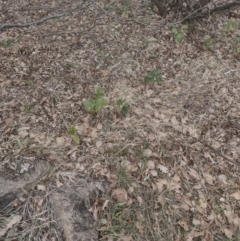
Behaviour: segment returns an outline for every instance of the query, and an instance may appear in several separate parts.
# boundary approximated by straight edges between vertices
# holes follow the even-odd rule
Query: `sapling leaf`
[[[162,79],[162,78],[161,74],[160,74],[158,69],[157,69],[150,71],[145,77],[145,82],[148,83],[152,83],[156,82],[159,83]]]
[[[118,110],[120,112],[124,115],[126,115],[129,108],[129,104],[123,99],[118,99],[116,103],[116,107]]]
[[[95,94],[95,98],[87,100],[84,104],[85,109],[88,111],[92,111],[96,112],[100,110],[103,106],[107,105],[107,101],[104,97],[103,99],[104,91],[101,87],[97,87]]]
[[[97,99],[103,96],[104,95],[104,91],[102,87],[97,87],[95,95],[96,100]]]
[[[116,103],[118,107],[122,107],[120,106],[122,105],[126,102],[122,99],[118,99]]]
[[[80,144],[80,137],[75,133],[76,134],[72,135],[71,134],[72,138],[76,144]]]
[[[71,126],[68,130],[67,132],[69,136],[70,135],[71,136],[73,140],[76,144],[80,144],[80,138],[78,134],[77,133],[75,126]]]
[[[95,109],[96,111],[100,110],[103,106],[107,105],[107,100],[103,98],[98,98],[97,100],[96,98],[95,105]]]
[[[95,106],[95,103],[96,101],[92,99],[88,99],[90,100],[87,100],[84,104],[85,109],[88,111],[94,110]]]
[[[75,126],[71,126],[68,130],[69,131],[67,131],[69,135],[74,135],[76,133],[76,129]]]
[[[128,103],[124,103],[121,109],[122,114],[125,115],[127,114],[129,108],[129,104]]]

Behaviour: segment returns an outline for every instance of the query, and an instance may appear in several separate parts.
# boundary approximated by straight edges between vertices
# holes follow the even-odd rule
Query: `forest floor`
[[[50,181],[58,188],[70,177],[69,173],[77,173],[83,176],[108,180],[110,190],[96,197],[91,209],[99,228],[100,240],[120,240],[124,241],[137,240],[240,240],[240,177],[239,173],[240,159],[240,97],[240,20],[219,14],[209,18],[178,24],[175,15],[163,20],[147,6],[147,1],[32,1],[28,4],[23,0],[17,2],[7,1],[0,19],[1,23],[22,23],[44,18],[65,11],[65,15],[55,17],[33,26],[6,28],[0,33],[0,169],[11,175],[20,175],[40,159],[47,160],[57,168],[57,172]],[[35,239],[23,235],[25,230],[21,229],[22,240],[42,240],[43,236],[50,240],[56,240],[54,231],[44,228],[35,235]],[[34,222],[28,217],[29,227],[25,223],[25,228],[33,228]],[[159,77],[160,83],[147,83],[155,78]],[[99,97],[94,94],[97,89],[100,93]],[[34,211],[41,214],[41,207]],[[88,100],[96,98],[94,103]]]

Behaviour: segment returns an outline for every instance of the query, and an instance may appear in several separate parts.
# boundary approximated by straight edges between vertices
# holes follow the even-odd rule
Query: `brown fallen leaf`
[[[128,196],[126,190],[119,188],[114,190],[113,189],[112,195],[113,199],[114,199],[120,202],[127,202],[128,198]]]
[[[122,237],[116,241],[133,241],[132,236],[124,236]]]
[[[144,233],[144,229],[141,223],[140,222],[136,222],[136,224],[135,225],[139,232],[139,233],[143,234]]]
[[[9,217],[2,223],[1,224],[0,233],[0,237],[4,236],[9,229],[12,228],[13,225],[17,224],[21,221],[22,217],[21,215],[14,215]]]
[[[191,168],[190,167],[189,173],[191,176],[198,180],[200,179],[199,175],[195,169]]]
[[[46,189],[45,185],[39,185],[41,184],[37,185],[37,189],[41,191],[45,191]]]
[[[226,238],[232,239],[232,238],[234,234],[232,230],[226,228],[224,229],[223,230],[224,234],[228,237]]]
[[[236,192],[231,194],[230,196],[234,197],[236,200],[240,200],[240,191],[238,191]]]
[[[190,230],[189,229],[187,222],[184,220],[182,220],[177,223],[186,231]]]

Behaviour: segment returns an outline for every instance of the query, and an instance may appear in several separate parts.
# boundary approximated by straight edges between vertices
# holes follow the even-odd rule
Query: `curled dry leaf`
[[[101,130],[103,126],[101,125],[103,124],[99,123],[97,125],[97,129],[100,130]]]
[[[148,169],[153,170],[155,169],[155,165],[154,161],[150,161],[152,160],[148,161],[147,165]]]
[[[97,140],[96,143],[96,147],[98,148],[102,146],[102,141],[101,140]]]
[[[160,164],[158,165],[158,169],[159,169],[164,173],[166,174],[169,173],[169,169],[167,167]]]
[[[113,199],[114,199],[120,202],[127,202],[128,198],[128,196],[126,190],[119,188],[114,190],[113,189],[112,195]]]
[[[144,156],[149,157],[152,155],[152,151],[149,149],[145,149],[143,153]]]
[[[190,210],[190,207],[185,203],[181,203],[180,208],[186,211]]]
[[[218,176],[219,182],[220,180],[223,184],[227,185],[227,177],[223,174],[222,174]]]
[[[59,189],[61,186],[63,186],[63,183],[60,182],[59,179],[56,179],[56,184]]]
[[[0,233],[0,237],[4,236],[9,229],[12,228],[13,225],[17,224],[21,221],[22,217],[21,215],[15,215],[8,217],[2,224],[1,222]]]
[[[116,241],[133,241],[132,236],[124,236],[122,237]]]
[[[240,200],[240,191],[238,191],[236,192],[231,194],[230,196],[234,197],[236,200]]]
[[[109,200],[105,200],[102,206],[102,210],[106,210],[104,209],[108,206]]]
[[[63,145],[65,141],[64,137],[57,137],[56,140],[56,142],[58,146],[62,146]]]
[[[27,130],[30,128],[28,127],[22,127],[18,129],[18,135],[22,137],[23,138],[27,137],[29,134]]]
[[[140,207],[142,205],[143,201],[142,197],[138,196],[137,195],[137,200],[138,200]]]
[[[226,228],[224,229],[223,230],[224,234],[228,237],[226,238],[232,239],[232,238],[234,234],[232,230]]]
[[[158,175],[157,171],[153,170],[150,171],[150,172],[153,177],[157,177]]]
[[[193,219],[192,221],[193,225],[197,226],[201,224],[201,221],[194,218]]]
[[[136,225],[135,223],[137,230],[138,228],[139,233],[143,234],[144,233],[144,229],[142,224],[140,222],[136,222]]]
[[[187,222],[184,220],[182,220],[177,223],[186,231],[190,230],[189,229]]]
[[[190,167],[189,173],[191,176],[198,180],[200,179],[199,175],[195,169],[191,168]]]
[[[211,175],[207,173],[204,173],[204,175],[205,179],[208,184],[213,185],[214,183],[215,178]]]
[[[46,189],[45,185],[39,185],[41,184],[37,185],[37,189],[41,191],[45,191]]]
[[[158,203],[162,204],[160,205],[165,205],[166,202],[162,195],[159,195],[157,199]]]
[[[159,191],[162,191],[164,186],[165,184],[165,186],[169,184],[168,183],[167,180],[163,179],[159,179],[156,183],[156,185]]]
[[[98,221],[98,208],[95,206],[94,205],[93,216],[94,220],[97,221]]]
[[[225,210],[224,213],[228,220],[228,223],[231,225],[235,225],[233,226],[239,227],[240,225],[240,219],[237,214],[230,210]]]

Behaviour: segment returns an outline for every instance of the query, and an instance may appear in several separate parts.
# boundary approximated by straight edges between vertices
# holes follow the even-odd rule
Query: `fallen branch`
[[[21,28],[28,27],[36,25],[39,25],[49,20],[61,17],[63,17],[77,10],[83,5],[85,1],[84,0],[83,4],[79,4],[78,6],[74,8],[58,14],[43,18],[42,19],[27,23],[22,23],[24,24],[19,23],[15,24],[16,23],[4,24],[0,25],[0,31],[5,29],[8,28]]]
[[[229,10],[234,7],[239,6],[240,6],[240,0],[236,0],[236,1],[218,6],[208,11],[206,11],[198,13],[197,11],[188,15],[188,16],[184,18],[184,20],[188,20],[193,19],[205,17],[217,12],[226,11],[224,10]]]

